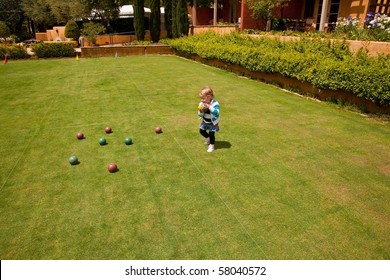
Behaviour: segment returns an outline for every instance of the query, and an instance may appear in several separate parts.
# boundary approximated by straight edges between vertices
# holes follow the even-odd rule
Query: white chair
[[[305,30],[303,31],[307,32],[310,32],[316,29],[315,28],[314,18],[312,17],[308,18],[306,18],[305,26]]]

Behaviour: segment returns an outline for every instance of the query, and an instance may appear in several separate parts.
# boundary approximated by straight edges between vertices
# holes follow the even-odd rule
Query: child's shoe
[[[203,143],[206,145],[210,145],[210,138],[206,138],[205,142]]]
[[[215,149],[214,144],[210,144],[208,148],[207,152],[209,152],[209,153],[214,151]]]

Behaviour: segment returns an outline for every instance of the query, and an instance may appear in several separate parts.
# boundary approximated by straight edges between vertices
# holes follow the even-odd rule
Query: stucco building
[[[358,18],[363,25],[364,19],[369,12],[377,12],[383,14],[390,14],[390,0],[286,0],[282,6],[274,10],[274,14],[276,18],[285,18],[310,25],[314,29],[322,31],[330,31],[339,18],[343,18],[349,16]],[[211,8],[197,7],[192,7],[191,13],[194,26],[201,25],[215,25],[218,23],[239,24],[241,29],[265,29],[264,22],[254,20],[251,15],[252,14],[246,3],[246,0],[217,0]]]

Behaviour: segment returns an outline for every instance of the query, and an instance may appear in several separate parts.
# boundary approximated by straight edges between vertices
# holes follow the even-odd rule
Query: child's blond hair
[[[210,97],[214,98],[214,94],[213,90],[209,87],[205,86],[207,87],[203,87],[200,92],[199,95],[199,96],[203,97],[201,96],[212,96]]]

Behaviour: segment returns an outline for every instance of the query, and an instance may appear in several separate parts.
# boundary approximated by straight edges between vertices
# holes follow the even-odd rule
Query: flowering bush
[[[15,43],[17,41],[17,37],[13,35],[10,36],[5,38],[0,38],[0,43]]]
[[[375,13],[377,14],[371,13],[369,13],[365,19],[365,23],[367,26],[367,28],[372,28],[370,29],[377,28],[382,29],[388,31],[386,32],[390,32],[390,16],[385,15],[387,14],[383,14]]]
[[[375,38],[380,41],[390,41],[390,16],[389,16],[385,14],[373,13],[369,13],[365,19],[364,22],[365,22],[365,26],[368,30],[369,34],[370,34]]]
[[[384,14],[375,13],[369,13],[365,19],[363,27],[359,25],[359,19],[350,17],[344,18],[339,18],[336,24],[336,28],[334,34],[335,37],[341,37],[346,39],[357,40],[387,41],[390,41],[390,17]]]
[[[366,31],[363,27],[359,26],[359,18],[353,18],[350,16],[346,17],[348,18],[339,18],[336,24],[336,27],[333,35],[336,37],[340,37],[345,39],[356,40],[369,40],[369,37]]]
[[[343,28],[349,28],[358,26],[359,22],[359,18],[353,18],[350,16],[346,17],[348,18],[339,18],[337,24],[336,22],[336,27]]]

